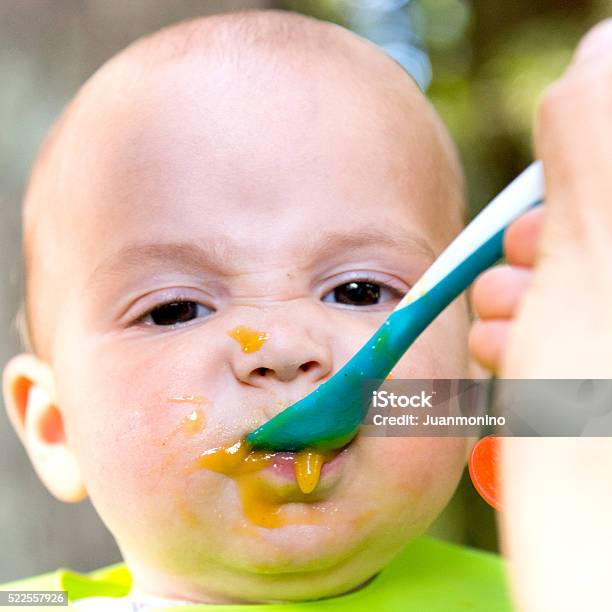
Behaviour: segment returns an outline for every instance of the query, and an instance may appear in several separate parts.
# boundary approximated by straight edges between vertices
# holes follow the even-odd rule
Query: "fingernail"
[[[579,45],[574,56],[573,63],[580,63],[591,60],[602,54],[612,54],[612,18],[608,18],[598,24],[589,31],[582,40]]]

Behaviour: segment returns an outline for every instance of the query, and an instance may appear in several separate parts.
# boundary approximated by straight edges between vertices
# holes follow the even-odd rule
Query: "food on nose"
[[[241,325],[234,328],[228,332],[228,335],[236,340],[240,345],[243,352],[250,353],[260,350],[263,345],[268,338],[268,333],[252,329],[246,326]]]

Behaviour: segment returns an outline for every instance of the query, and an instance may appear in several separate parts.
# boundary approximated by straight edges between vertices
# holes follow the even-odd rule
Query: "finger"
[[[612,128],[612,20],[606,20],[590,32],[583,40],[570,67],[562,77],[548,88],[539,105],[536,127],[536,148],[539,158],[543,161],[546,186],[546,198],[550,205],[547,215],[556,227],[554,233],[564,240],[584,240],[585,236],[605,236],[604,240],[608,240],[612,225],[612,209],[609,205],[612,189],[612,178],[609,171],[611,149],[609,136]]]
[[[570,69],[579,68],[581,64],[594,61],[600,54],[610,53],[612,46],[610,40],[612,28],[612,18],[608,18],[597,24],[582,38],[574,54]]]
[[[477,314],[481,319],[508,319],[513,317],[525,291],[531,282],[532,274],[531,269],[506,265],[500,265],[484,272],[475,282],[472,291],[472,298],[474,307]]]
[[[501,359],[504,354],[510,329],[512,324],[511,320],[491,320],[487,321],[476,321],[471,328],[469,336],[469,348],[472,355],[476,361],[485,368],[493,372],[497,370],[501,364]]]
[[[504,236],[504,252],[507,262],[515,266],[520,266],[531,267],[535,265],[537,257],[538,248],[538,244],[544,219],[544,210],[541,205],[536,208],[532,209],[520,217],[509,226]]]

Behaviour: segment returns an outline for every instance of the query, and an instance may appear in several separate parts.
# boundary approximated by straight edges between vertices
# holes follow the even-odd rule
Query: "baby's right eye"
[[[214,310],[197,302],[186,300],[177,300],[157,306],[144,315],[140,320],[142,323],[157,326],[173,326],[183,324],[198,318],[212,314]]]

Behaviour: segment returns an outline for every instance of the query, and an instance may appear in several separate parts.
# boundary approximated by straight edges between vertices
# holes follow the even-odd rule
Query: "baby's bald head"
[[[84,248],[96,249],[95,241],[111,240],[113,227],[102,222],[111,217],[102,209],[111,200],[119,201],[133,221],[159,212],[147,194],[146,177],[168,172],[168,181],[186,182],[185,174],[179,166],[179,155],[166,160],[168,132],[180,131],[195,109],[207,132],[192,141],[182,155],[220,156],[236,181],[284,182],[282,167],[263,161],[259,146],[279,127],[292,151],[314,132],[321,131],[320,148],[332,146],[325,136],[343,121],[358,121],[353,147],[376,147],[373,155],[389,164],[389,180],[402,182],[415,171],[415,159],[429,191],[423,214],[429,216],[443,247],[462,224],[463,183],[455,152],[446,131],[410,77],[394,61],[368,42],[337,26],[292,13],[269,11],[222,15],[176,24],[135,42],[108,62],[81,88],[48,135],[37,156],[24,203],[24,237],[26,268],[26,320],[30,347],[42,357],[51,360],[58,317],[64,306],[63,282],[78,270],[66,268],[82,256]],[[222,142],[229,125],[238,125],[238,141]],[[327,104],[346,107],[346,114],[335,115]],[[352,172],[347,158],[346,173]]]

